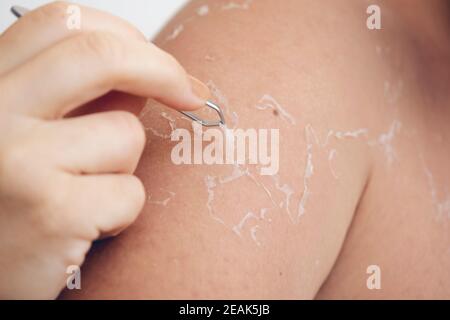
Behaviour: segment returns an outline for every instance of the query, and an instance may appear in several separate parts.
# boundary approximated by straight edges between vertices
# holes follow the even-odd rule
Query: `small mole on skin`
[[[280,270],[279,274],[281,277],[283,275],[281,271]]]
[[[279,114],[279,111],[274,109],[273,111],[273,115],[276,116],[280,115]]]

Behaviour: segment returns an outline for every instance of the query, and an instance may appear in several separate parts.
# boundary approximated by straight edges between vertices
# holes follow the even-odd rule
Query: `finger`
[[[31,11],[21,18],[0,36],[0,50],[1,54],[0,65],[0,74],[4,74],[13,68],[23,63],[43,50],[66,38],[85,32],[98,31],[107,31],[121,36],[139,40],[146,41],[145,36],[129,23],[122,19],[95,9],[66,2],[57,1],[43,6]],[[70,25],[70,19],[78,18],[74,14],[78,14],[80,21],[79,28],[75,28]],[[72,8],[80,11],[75,13]]]
[[[112,90],[117,90],[146,97],[150,97],[176,109],[188,110],[202,107],[209,96],[209,90],[203,85],[189,77],[179,63],[171,56],[152,44],[134,40],[121,38],[109,33],[95,32],[87,34],[83,34],[67,39],[44,51],[34,58],[14,70],[1,80],[0,87],[4,96],[4,105],[14,110],[39,117],[50,118],[60,117],[79,106]]]
[[[145,190],[140,180],[136,177],[132,175],[87,175],[75,177],[74,185],[80,192],[74,194],[75,199],[70,210],[76,215],[80,217],[82,225],[94,227],[102,236],[109,235],[113,235],[122,230],[134,222],[144,205],[145,201]]]
[[[41,149],[47,150],[44,156],[55,161],[55,165],[66,171],[74,173],[133,173],[136,168],[145,145],[145,133],[142,125],[136,116],[130,113],[122,111],[112,111],[99,113],[73,118],[50,122],[45,127],[45,132],[38,137],[41,142]]]

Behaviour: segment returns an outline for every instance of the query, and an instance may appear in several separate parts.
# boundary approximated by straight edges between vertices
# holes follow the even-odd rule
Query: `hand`
[[[69,30],[66,26],[67,3],[56,2],[40,8],[25,15],[0,37],[0,298],[56,298],[67,279],[66,268],[70,265],[81,265],[92,241],[100,237],[116,234],[134,221],[144,204],[145,194],[142,184],[133,174],[144,146],[145,136],[142,126],[133,114],[122,111],[111,111],[70,118],[62,118],[69,112],[113,90],[156,99],[176,109],[192,110],[204,104],[209,92],[203,84],[188,75],[173,57],[147,42],[139,32],[122,20],[89,8],[81,8],[82,20],[81,30]]]

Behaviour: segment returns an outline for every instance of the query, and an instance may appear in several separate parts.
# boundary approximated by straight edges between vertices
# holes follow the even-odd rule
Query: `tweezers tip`
[[[226,124],[224,115],[220,107],[210,101],[206,101],[205,105],[210,108],[214,110],[219,116],[219,120],[217,121],[211,121],[205,120],[190,112],[181,111],[181,113],[205,127],[212,127],[225,126]]]
[[[21,6],[15,5],[10,8],[11,13],[15,15],[18,18],[22,17],[25,13],[26,14],[29,10]]]

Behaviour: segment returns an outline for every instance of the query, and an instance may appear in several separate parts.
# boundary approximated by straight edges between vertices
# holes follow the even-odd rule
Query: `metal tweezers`
[[[215,121],[205,120],[199,117],[193,113],[185,111],[178,111],[186,116],[192,120],[197,122],[206,127],[214,127],[218,126],[225,125],[225,118],[223,113],[220,107],[210,101],[206,101],[206,106],[215,111],[219,115],[219,120]],[[18,6],[11,7],[11,11],[18,19],[30,11],[24,7]]]

